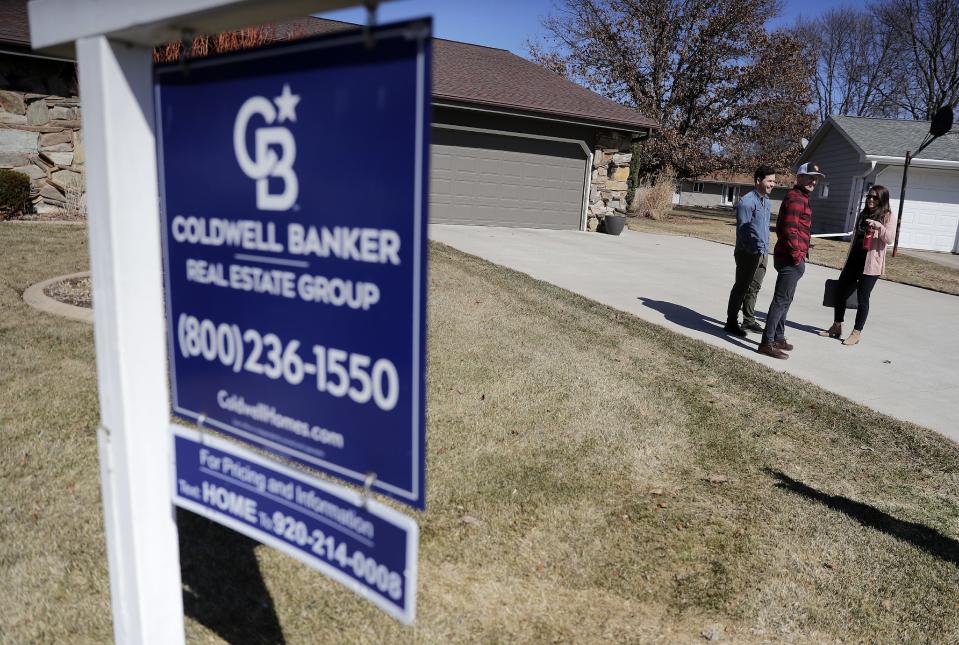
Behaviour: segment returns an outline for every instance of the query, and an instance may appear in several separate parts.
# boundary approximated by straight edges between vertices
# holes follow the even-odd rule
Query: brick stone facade
[[[595,231],[601,219],[617,210],[626,211],[626,196],[628,188],[629,168],[632,156],[632,136],[626,133],[611,131],[604,131],[597,136],[594,150],[587,215],[587,230]]]
[[[84,155],[80,122],[80,107],[78,98],[5,90],[0,90],[0,168],[13,170],[29,176],[31,180],[31,195],[34,211],[41,214],[64,212],[78,213],[83,211],[84,195],[83,179]]]

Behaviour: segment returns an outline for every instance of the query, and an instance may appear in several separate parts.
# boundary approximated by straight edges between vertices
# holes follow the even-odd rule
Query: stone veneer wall
[[[13,170],[28,175],[31,180],[31,196],[35,212],[42,214],[63,212],[79,214],[84,212],[85,190],[83,180],[84,156],[80,123],[80,107],[79,98],[0,89],[0,168]]]
[[[632,157],[632,136],[626,133],[607,131],[597,135],[593,159],[587,215],[587,230],[595,231],[601,219],[617,210],[625,213],[630,161]]]

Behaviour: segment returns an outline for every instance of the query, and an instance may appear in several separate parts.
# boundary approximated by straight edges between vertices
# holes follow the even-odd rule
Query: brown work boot
[[[794,349],[794,345],[788,342],[786,338],[780,340],[776,340],[773,342],[773,346],[778,349],[787,351],[791,351]]]
[[[777,347],[775,343],[760,343],[760,344],[756,352],[779,359],[788,359],[789,355]]]

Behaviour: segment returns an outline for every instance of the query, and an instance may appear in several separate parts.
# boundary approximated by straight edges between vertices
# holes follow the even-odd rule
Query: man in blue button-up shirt
[[[727,310],[727,321],[724,329],[734,335],[745,338],[747,330],[762,332],[764,328],[755,320],[755,304],[766,271],[769,240],[771,201],[769,196],[776,182],[775,170],[767,166],[760,166],[754,173],[754,189],[740,199],[736,207],[737,228],[734,255],[736,265],[735,282],[730,293]],[[740,308],[743,312],[743,325],[737,323]]]

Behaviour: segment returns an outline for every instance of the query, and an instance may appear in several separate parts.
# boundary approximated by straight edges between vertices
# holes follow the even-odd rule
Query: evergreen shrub
[[[21,215],[27,211],[30,203],[30,179],[27,175],[10,170],[0,169],[0,219]]]

